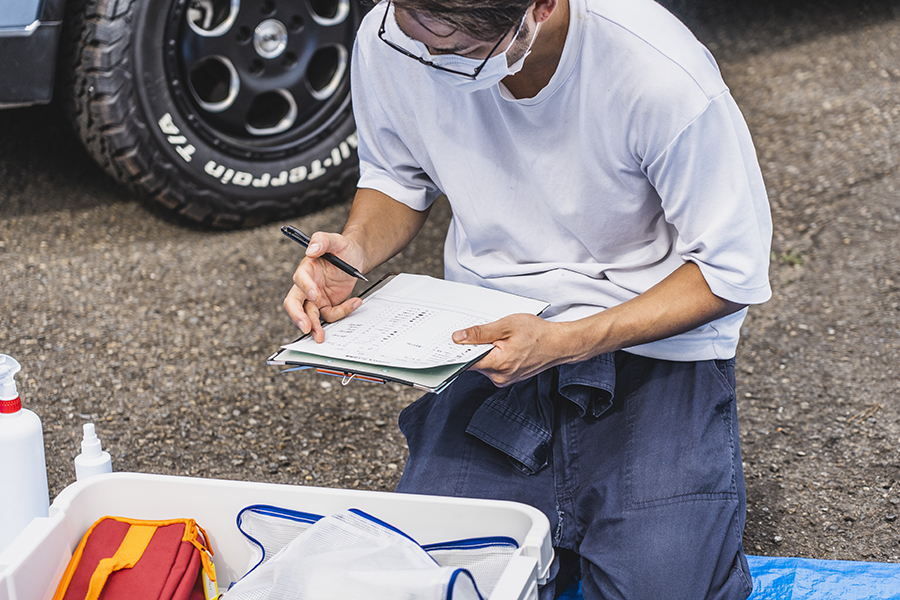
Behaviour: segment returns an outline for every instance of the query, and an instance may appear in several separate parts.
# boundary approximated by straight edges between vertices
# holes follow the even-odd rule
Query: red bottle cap
[[[15,399],[11,400],[0,400],[0,414],[10,414],[18,412],[21,408],[21,401],[20,397],[16,397]]]

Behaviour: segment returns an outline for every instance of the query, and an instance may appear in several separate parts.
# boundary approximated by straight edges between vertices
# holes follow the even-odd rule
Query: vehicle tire
[[[353,40],[364,12],[358,0],[68,0],[58,71],[58,89],[66,112],[91,155],[115,178],[125,183],[165,212],[211,228],[237,228],[304,213],[350,196],[357,180],[356,132],[350,105],[349,63]]]

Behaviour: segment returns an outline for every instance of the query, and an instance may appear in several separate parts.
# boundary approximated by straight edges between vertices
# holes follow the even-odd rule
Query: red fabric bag
[[[53,600],[214,600],[218,595],[213,564],[211,560],[212,552],[206,532],[192,519],[181,519],[165,521],[151,521],[112,517],[104,517],[92,525],[73,554],[57,590]]]

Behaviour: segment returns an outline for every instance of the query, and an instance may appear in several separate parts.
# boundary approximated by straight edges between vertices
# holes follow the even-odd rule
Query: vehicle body
[[[16,0],[5,3],[0,13],[0,108],[50,102],[52,96],[56,59],[56,50],[60,34],[64,9],[64,0]]]

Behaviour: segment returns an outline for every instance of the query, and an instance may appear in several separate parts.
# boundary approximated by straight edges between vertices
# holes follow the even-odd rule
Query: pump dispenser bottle
[[[112,472],[111,458],[108,452],[102,450],[101,443],[95,432],[95,428],[93,423],[86,423],[83,427],[83,439],[81,443],[82,452],[75,459],[76,479],[80,481],[92,476]]]
[[[39,417],[31,411],[22,408],[14,377],[21,367],[17,361],[8,356],[0,354],[0,553],[5,549],[34,517],[48,517],[49,498],[42,428]]]

